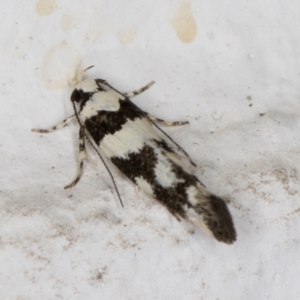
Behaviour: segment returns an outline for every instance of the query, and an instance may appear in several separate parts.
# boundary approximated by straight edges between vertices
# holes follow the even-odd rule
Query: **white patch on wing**
[[[182,167],[184,167],[183,163],[182,162],[182,161],[177,153],[171,152],[166,152],[166,156],[176,164]]]
[[[81,161],[86,158],[86,152],[84,151],[80,151],[79,156],[80,161]]]
[[[93,79],[87,79],[78,83],[75,87],[77,90],[81,90],[80,89],[85,92],[96,92],[98,88],[98,86],[95,80]]]
[[[184,210],[186,213],[186,218],[196,226],[202,230],[204,232],[210,236],[213,237],[213,233],[212,232],[204,222],[203,217],[204,216],[199,215],[193,208],[185,206],[183,206]]]
[[[174,172],[172,170],[172,165],[165,155],[162,153],[160,148],[155,148],[155,153],[157,154],[157,158],[158,160],[156,165],[155,166],[155,171],[156,179],[160,185],[164,187],[164,188],[168,188],[180,182],[185,182],[185,180],[183,179],[178,178]]]
[[[188,186],[190,187],[186,188],[186,192],[188,196],[188,199],[189,203],[193,206],[195,206],[200,203],[199,202],[196,198],[195,196],[199,193],[198,189],[194,186]]]
[[[123,98],[125,97],[113,90],[108,90],[110,91],[104,91],[95,93],[85,105],[80,113],[80,118],[83,123],[87,119],[92,117],[98,114],[98,112],[102,110],[109,111],[118,111],[120,107],[119,99],[125,99]]]
[[[196,187],[197,186],[189,186],[186,190],[187,196],[188,194],[188,199],[189,203],[193,206],[197,206],[195,205],[200,204],[202,205],[208,201],[205,198],[209,196],[210,195],[200,184]]]
[[[132,122],[134,122],[136,127],[138,127],[138,130],[145,136],[147,140],[154,139],[160,141],[161,139],[158,134],[155,130],[153,126],[147,119],[143,118],[138,118],[140,119],[136,119]]]
[[[160,140],[160,138],[155,131],[150,123],[145,119],[137,119],[133,120],[128,120],[124,125],[123,123],[122,129],[118,131],[113,134],[109,134],[105,135],[100,145],[101,148],[109,159],[114,156],[125,159],[128,158],[128,153],[137,153],[147,144],[154,147],[149,140],[153,139]]]
[[[135,177],[136,182],[139,188],[140,188],[146,192],[147,193],[151,195],[153,195],[153,190],[151,186],[147,181],[140,177]]]
[[[125,99],[124,96],[113,90],[107,90],[109,91],[104,91],[96,93],[93,95],[91,100],[96,103],[97,103],[99,110],[114,111],[115,111],[119,110],[120,106],[119,99],[123,100]]]

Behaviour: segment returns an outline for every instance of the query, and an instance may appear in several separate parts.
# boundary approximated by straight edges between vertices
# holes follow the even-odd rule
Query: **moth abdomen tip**
[[[214,195],[210,195],[208,198],[210,203],[211,209],[211,214],[210,212],[211,217],[205,217],[205,222],[207,226],[211,231],[215,238],[219,241],[224,242],[228,244],[232,244],[236,239],[237,235],[231,215],[227,206],[224,200]]]

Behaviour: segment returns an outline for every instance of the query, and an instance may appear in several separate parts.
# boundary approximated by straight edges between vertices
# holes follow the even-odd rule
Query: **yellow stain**
[[[178,38],[184,43],[188,43],[192,42],[195,38],[197,33],[197,28],[196,23],[192,14],[191,7],[191,5],[189,1],[183,1],[178,8],[174,16],[171,21],[172,26],[176,33]]]

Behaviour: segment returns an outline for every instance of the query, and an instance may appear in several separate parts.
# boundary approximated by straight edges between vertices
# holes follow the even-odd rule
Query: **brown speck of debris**
[[[252,100],[251,96],[247,96],[246,98],[249,102],[250,101]]]
[[[102,267],[101,273],[99,270],[97,273],[96,279],[100,281],[104,278],[103,277],[105,274],[107,268],[106,265],[103,269]]]

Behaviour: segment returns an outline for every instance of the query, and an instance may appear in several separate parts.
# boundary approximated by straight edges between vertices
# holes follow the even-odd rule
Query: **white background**
[[[143,0],[120,1],[88,0],[82,1],[32,0],[28,1],[1,1],[0,51],[1,55],[0,90],[1,95],[0,122],[0,299],[69,299],[131,299],[213,300],[244,299],[299,299],[300,203],[300,87],[300,3],[296,0],[227,0],[179,1]],[[48,128],[73,113],[69,98],[78,71],[95,64],[84,76],[105,79],[118,90],[126,92],[139,88],[153,79],[157,84],[134,100],[141,108],[161,118],[172,120],[189,120],[191,125],[165,129],[198,163],[197,175],[211,191],[227,200],[238,234],[237,242],[230,246],[217,242],[186,222],[177,222],[165,208],[142,192],[137,195],[132,184],[110,165],[126,207],[121,207],[106,170],[91,152],[94,163],[86,163],[84,176],[77,186],[69,190],[62,189],[75,178],[78,155],[78,126],[75,122],[64,129],[47,135],[32,133],[30,128]]]

